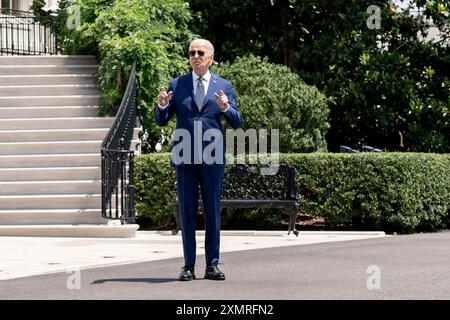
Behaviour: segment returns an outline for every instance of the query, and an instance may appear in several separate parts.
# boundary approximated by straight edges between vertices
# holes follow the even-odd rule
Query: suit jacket
[[[222,135],[222,147],[225,140],[221,119],[223,116],[232,128],[236,129],[240,127],[242,123],[242,118],[237,106],[234,90],[230,82],[224,79],[219,77],[211,72],[211,80],[204,101],[203,105],[200,112],[194,98],[194,92],[192,72],[174,79],[170,81],[168,90],[173,92],[172,98],[167,107],[162,110],[157,106],[155,113],[155,121],[160,126],[165,126],[175,113],[177,121],[176,124],[176,129],[184,129],[177,132],[184,137],[172,142],[172,165],[177,166],[190,163],[191,164],[217,165],[225,163],[224,147],[220,150],[211,146],[206,153],[207,155],[211,149],[215,149],[211,154],[222,159],[222,163],[212,163],[203,157],[199,159],[199,154],[204,152],[208,145],[214,143],[216,138],[208,138],[211,134],[220,132]],[[222,112],[215,99],[214,93],[219,93],[222,89],[227,96],[229,101],[229,107],[226,112]],[[183,143],[186,147],[185,134],[189,134],[191,148],[183,148],[177,144]],[[185,159],[190,159],[181,163],[174,161],[174,152]],[[215,151],[221,152],[221,155],[216,155]],[[208,130],[210,134],[204,135]]]

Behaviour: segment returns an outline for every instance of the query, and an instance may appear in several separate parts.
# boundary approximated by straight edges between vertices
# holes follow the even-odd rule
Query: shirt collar
[[[209,84],[211,77],[211,73],[208,69],[205,74],[204,74],[202,78],[208,82]],[[192,72],[194,83],[195,83],[199,77],[193,70]]]

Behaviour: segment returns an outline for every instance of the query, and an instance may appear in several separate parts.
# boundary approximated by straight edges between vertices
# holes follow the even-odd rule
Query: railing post
[[[134,211],[134,180],[134,152],[129,154],[129,164],[128,181],[129,179],[128,186],[128,191],[129,203],[127,213],[127,222],[130,223],[134,223],[135,212]]]
[[[101,153],[101,182],[102,198],[101,202],[102,214],[107,211],[106,202],[106,198],[107,200],[106,193],[106,177],[107,159],[106,161],[107,154],[106,152],[102,150]]]

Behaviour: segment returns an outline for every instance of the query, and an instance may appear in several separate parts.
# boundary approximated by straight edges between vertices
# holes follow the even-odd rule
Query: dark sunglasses
[[[199,50],[198,51],[192,50],[193,51],[189,51],[189,55],[192,57],[194,57],[196,54],[197,53],[199,57],[203,57],[205,55],[205,51]]]

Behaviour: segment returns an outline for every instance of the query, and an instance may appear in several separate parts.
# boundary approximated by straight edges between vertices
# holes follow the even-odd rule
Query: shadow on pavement
[[[93,281],[91,284],[102,284],[106,282],[135,282],[154,283],[162,283],[173,282],[178,281],[178,279],[170,278],[119,278],[117,279],[101,279]]]

